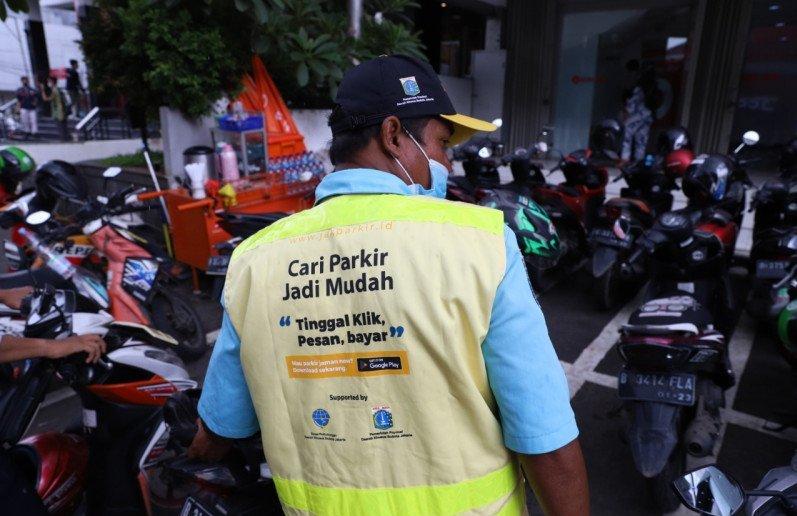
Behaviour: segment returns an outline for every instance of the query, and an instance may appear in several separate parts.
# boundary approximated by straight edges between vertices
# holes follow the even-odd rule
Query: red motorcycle
[[[590,159],[592,152],[588,149],[573,152],[562,159],[557,168],[563,172],[566,180],[561,184],[539,183],[531,187],[531,198],[539,204],[552,219],[560,238],[563,256],[562,263],[572,269],[577,268],[588,254],[589,248],[587,235],[589,230],[597,219],[598,211],[605,199],[605,194],[609,176],[606,168],[593,163]]]
[[[83,356],[77,355],[58,360],[37,358],[14,368],[15,374],[6,375],[8,387],[0,398],[0,440],[5,450],[4,464],[11,465],[11,471],[4,471],[6,478],[15,478],[15,485],[30,485],[49,514],[66,515],[84,511],[90,515],[139,515],[145,512],[145,499],[149,490],[143,481],[145,469],[163,459],[165,441],[161,408],[172,394],[197,386],[178,357],[168,348],[177,344],[169,336],[152,329],[138,325],[111,323],[103,336],[108,346],[106,355],[96,364],[86,364]],[[46,393],[52,380],[59,380],[77,391],[83,407],[83,431],[74,433],[47,432],[22,439]],[[77,324],[77,314],[72,313],[76,300],[71,292],[46,289],[35,292],[30,301],[25,332],[27,337],[56,338],[72,334]],[[95,327],[85,333],[96,333]]]

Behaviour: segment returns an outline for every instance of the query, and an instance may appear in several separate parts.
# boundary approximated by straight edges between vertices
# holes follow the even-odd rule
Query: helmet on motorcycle
[[[784,351],[788,360],[793,364],[797,363],[797,298],[788,304],[781,312],[778,318],[778,335],[784,347]]]
[[[673,179],[683,177],[694,158],[694,153],[688,149],[677,149],[667,154],[665,160],[665,173]]]
[[[731,173],[733,169],[733,163],[725,156],[720,154],[704,155],[697,156],[688,167],[683,179],[682,188],[685,195],[692,201],[703,203],[723,200],[727,191]]]
[[[797,173],[797,137],[794,137],[785,144],[781,154],[779,167],[782,174],[793,174]]]
[[[527,262],[531,266],[541,270],[551,268],[557,264],[563,252],[556,229],[547,213],[539,206],[529,198],[507,190],[492,190],[480,201],[481,205],[497,209],[503,211],[505,222],[514,232],[517,238],[519,247]]]
[[[46,209],[52,209],[60,198],[72,200],[86,200],[88,196],[88,190],[85,180],[79,173],[75,166],[65,161],[55,160],[46,163],[39,168],[36,173],[35,183],[37,192],[37,197]]]
[[[0,181],[5,189],[9,193],[14,193],[18,184],[32,173],[35,169],[35,163],[31,156],[21,149],[17,147],[8,147],[0,151]]]
[[[623,131],[622,125],[616,119],[606,119],[593,127],[590,135],[589,146],[592,151],[611,159],[619,159],[619,155],[621,150]]]
[[[683,149],[692,149],[691,138],[687,130],[683,127],[673,127],[663,131],[658,137],[657,144],[658,153],[663,156],[673,151]]]

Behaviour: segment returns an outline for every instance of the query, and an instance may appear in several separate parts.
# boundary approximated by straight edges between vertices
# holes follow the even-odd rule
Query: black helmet
[[[517,238],[519,247],[529,265],[539,269],[545,269],[555,266],[558,262],[563,252],[556,229],[547,213],[529,198],[507,190],[493,190],[481,200],[479,204],[501,210],[504,215],[505,222],[514,232]]]
[[[35,169],[35,163],[31,156],[21,149],[17,147],[8,147],[0,151],[0,182],[8,194],[14,194],[18,184],[32,173]]]
[[[684,193],[690,200],[700,203],[713,203],[724,199],[728,190],[728,186],[733,169],[733,164],[729,158],[720,154],[707,155],[703,154],[696,157],[689,166],[683,178],[682,189]]]
[[[605,156],[611,159],[619,159],[619,155],[621,150],[623,131],[622,125],[616,119],[605,119],[595,126],[593,128],[590,135],[589,147],[594,152]]]
[[[688,131],[683,127],[672,127],[664,131],[658,136],[657,145],[658,155],[665,156],[673,151],[683,149],[692,149],[692,141]]]
[[[79,173],[75,166],[65,161],[55,160],[46,163],[39,168],[36,173],[35,183],[37,192],[37,197],[47,208],[52,209],[60,198],[81,201],[87,200],[88,192],[85,180]]]
[[[797,173],[797,137],[794,137],[785,144],[780,157],[780,170],[782,174],[789,175]]]

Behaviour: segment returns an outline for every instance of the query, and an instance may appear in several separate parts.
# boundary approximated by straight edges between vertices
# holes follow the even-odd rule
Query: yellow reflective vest
[[[241,340],[241,362],[261,428],[265,452],[283,507],[288,514],[320,514],[363,515],[524,514],[524,484],[516,458],[504,445],[495,401],[489,387],[481,347],[487,333],[495,294],[506,267],[502,213],[496,210],[417,196],[387,195],[348,195],[331,198],[311,209],[281,220],[243,242],[236,250],[229,266],[224,296],[225,307]]]

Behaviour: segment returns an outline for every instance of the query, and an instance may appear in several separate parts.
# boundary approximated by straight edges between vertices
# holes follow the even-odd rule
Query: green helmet
[[[23,180],[35,171],[36,167],[35,163],[31,156],[23,150],[14,146],[0,150],[0,177],[7,180],[9,179],[17,182]]]
[[[794,299],[782,310],[778,318],[778,334],[788,358],[791,363],[797,362],[797,299]]]
[[[519,247],[527,262],[530,266],[542,270],[550,268],[557,264],[563,252],[557,232],[548,214],[538,205],[528,197],[506,190],[493,190],[480,201],[481,205],[501,210],[504,214],[505,223],[514,231],[517,238]]]

